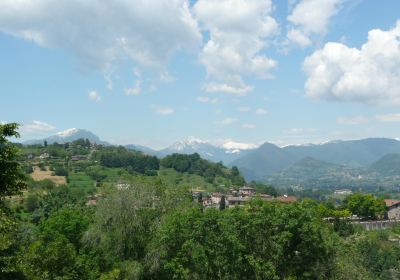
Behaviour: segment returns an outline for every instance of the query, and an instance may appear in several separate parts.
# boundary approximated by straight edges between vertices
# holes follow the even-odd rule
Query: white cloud
[[[228,117],[226,118],[225,118],[219,123],[223,125],[228,125],[233,123],[237,121],[237,119]]]
[[[96,102],[96,103],[101,101],[101,96],[95,91],[93,90],[88,92],[88,96],[91,101]]]
[[[45,133],[51,132],[51,131],[55,130],[55,127],[45,122],[35,120],[33,121],[28,123],[24,123],[21,127],[20,132],[21,130],[21,134],[39,135]]]
[[[208,92],[212,93],[217,92],[223,92],[238,96],[243,96],[247,95],[247,93],[253,90],[253,87],[247,85],[242,82],[239,83],[233,86],[228,84],[222,83],[216,83],[212,82],[214,83],[210,83],[205,86],[205,91]]]
[[[322,35],[326,33],[330,19],[339,12],[346,0],[300,0],[287,18],[287,19],[292,25],[288,31],[287,36],[290,41],[302,47],[308,46],[312,44],[312,35]]]
[[[133,95],[136,96],[140,94],[141,92],[141,80],[136,80],[135,82],[135,86],[132,88],[127,88],[125,91],[125,95],[129,96]]]
[[[270,78],[269,71],[277,65],[276,61],[260,53],[266,46],[266,38],[276,33],[278,28],[277,22],[270,16],[272,9],[272,4],[271,0],[223,0],[216,1],[212,0],[198,0],[193,8],[194,13],[196,17],[201,23],[203,29],[209,32],[210,38],[203,48],[199,58],[201,63],[205,65],[207,71],[208,79],[212,82],[204,89],[209,92],[223,92],[241,96],[245,95],[253,89],[244,82],[244,76],[249,75],[265,78]]]
[[[0,121],[0,124],[3,125],[7,124],[7,121]]]
[[[255,111],[256,115],[263,115],[267,114],[267,111],[265,109],[259,108]]]
[[[376,115],[376,119],[381,122],[400,122],[400,113],[393,113],[391,114],[384,114]]]
[[[168,61],[174,53],[180,50],[193,50],[200,46],[202,36],[198,29],[196,20],[192,17],[187,0],[145,0],[115,0],[111,1],[95,0],[88,1],[68,0],[53,1],[49,0],[1,0],[0,5],[0,31],[18,37],[31,41],[43,47],[63,50],[73,55],[79,62],[81,66],[87,69],[98,69],[103,72],[110,88],[112,87],[111,79],[119,61],[126,58],[130,59],[139,66],[152,68],[162,73]]]
[[[256,125],[254,124],[249,123],[245,123],[241,125],[241,127],[247,129],[251,129],[256,128]]]
[[[367,42],[362,45],[360,49],[352,48],[340,43],[328,43],[321,49],[316,51],[310,56],[306,57],[303,64],[303,68],[308,77],[305,86],[306,96],[317,99],[374,104],[400,104],[400,21],[398,21],[395,27],[387,31],[376,29],[369,31]]]
[[[174,109],[170,108],[171,107],[161,106],[154,106],[153,108],[156,113],[162,115],[169,115],[174,113]]]
[[[218,103],[219,99],[217,98],[212,98],[205,96],[200,96],[196,98],[197,101],[203,103],[215,104]]]
[[[337,123],[339,124],[348,125],[356,125],[364,123],[365,123],[369,120],[366,117],[362,116],[356,116],[352,117],[340,117],[337,119]]]
[[[242,106],[238,108],[238,111],[241,112],[247,112],[251,110],[251,108],[247,106]]]

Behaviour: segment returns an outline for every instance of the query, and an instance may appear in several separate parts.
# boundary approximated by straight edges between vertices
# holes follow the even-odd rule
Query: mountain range
[[[177,142],[166,148],[160,150],[156,150],[140,145],[131,144],[124,147],[160,157],[175,153],[188,154],[197,153],[203,158],[216,162],[221,161],[228,166],[237,166],[247,180],[257,180],[279,185],[317,184],[348,183],[371,181],[375,182],[377,178],[390,177],[400,177],[400,140],[384,138],[371,138],[345,141],[341,140],[318,144],[298,145],[293,145],[282,147],[267,142],[258,147],[241,143],[231,142],[226,142],[220,145],[216,145],[210,142],[191,137]],[[72,128],[58,133],[44,139],[27,141],[22,144],[37,144],[46,141],[50,144],[56,142],[61,143],[70,142],[83,137],[99,144],[110,145],[88,130]]]

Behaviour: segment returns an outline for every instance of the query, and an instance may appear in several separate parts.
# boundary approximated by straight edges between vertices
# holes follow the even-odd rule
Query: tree
[[[224,211],[219,211],[213,208],[201,212],[197,206],[185,211],[174,212],[167,216],[151,247],[154,252],[149,254],[155,259],[149,258],[150,263],[155,264],[150,270],[153,275],[149,278],[162,279],[330,279],[334,247],[333,237],[328,225],[319,218],[315,206],[304,203],[285,204],[258,200],[252,202],[246,207],[229,208]]]
[[[224,210],[226,207],[226,203],[224,194],[223,196],[222,194],[221,199],[219,205],[219,210]]]
[[[0,200],[3,200],[5,196],[9,196],[19,194],[21,190],[26,187],[25,180],[21,167],[20,163],[17,161],[18,151],[17,147],[8,141],[6,137],[19,137],[19,133],[17,132],[18,124],[14,123],[4,124],[5,125],[0,124]]]
[[[355,193],[345,198],[343,206],[349,210],[354,214],[362,218],[366,218],[375,219],[384,215],[386,208],[385,202],[381,199],[378,199],[373,196],[374,195],[368,194]]]
[[[47,140],[44,140],[44,147],[47,147],[48,145]]]

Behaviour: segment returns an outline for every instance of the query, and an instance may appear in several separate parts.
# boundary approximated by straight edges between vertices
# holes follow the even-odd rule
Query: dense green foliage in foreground
[[[16,192],[24,185],[18,165],[8,169],[8,174],[17,174],[18,181],[9,180],[2,175],[2,180],[8,180],[0,197],[0,279],[64,279],[100,279],[104,280],[145,279],[399,279],[400,265],[399,229],[381,232],[365,232],[354,228],[338,217],[332,224],[323,221],[325,216],[346,216],[333,206],[306,199],[293,203],[265,202],[256,199],[243,207],[219,209],[204,209],[192,198],[189,189],[193,187],[215,188],[223,183],[230,184],[241,176],[235,170],[219,166],[226,173],[218,174],[211,181],[198,171],[180,170],[175,160],[199,164],[200,171],[203,163],[196,156],[176,157],[172,166],[162,166],[155,176],[147,176],[125,167],[105,167],[91,161],[73,162],[66,160],[45,163],[59,165],[68,171],[67,185],[56,186],[51,180],[33,181],[27,177],[27,191],[21,196],[5,197]],[[378,200],[366,196],[354,195],[346,201],[345,206],[380,211]],[[270,192],[277,192],[273,188],[253,183],[256,188]],[[17,155],[14,149],[6,160],[15,160]],[[85,203],[94,197],[98,200],[95,206]],[[117,182],[129,187],[117,189]]]

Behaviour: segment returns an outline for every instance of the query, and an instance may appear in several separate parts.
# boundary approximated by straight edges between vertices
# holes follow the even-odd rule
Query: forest
[[[304,198],[292,203],[256,199],[241,207],[215,208],[205,208],[191,197],[193,188],[209,191],[221,191],[242,186],[245,182],[237,167],[228,168],[219,163],[211,163],[195,155],[172,155],[161,159],[118,147],[101,147],[82,141],[76,143],[28,146],[17,145],[10,142],[9,137],[18,137],[18,124],[0,124],[0,279],[116,279],[361,279],[400,279],[400,227],[378,231],[366,231],[351,224],[344,218],[351,214],[377,219],[386,211],[382,200],[366,193],[349,196],[340,207],[329,201]],[[54,173],[54,176],[65,177],[65,183],[58,184],[49,179],[35,180],[33,175],[40,171]],[[251,185],[259,191],[276,195],[280,190],[252,181]],[[80,160],[72,160],[74,155],[86,155]],[[334,222],[327,222],[325,217],[334,217]]]

